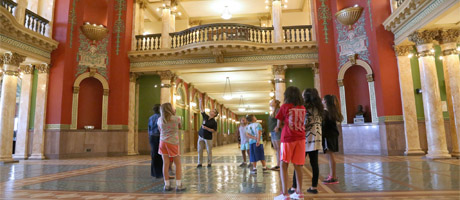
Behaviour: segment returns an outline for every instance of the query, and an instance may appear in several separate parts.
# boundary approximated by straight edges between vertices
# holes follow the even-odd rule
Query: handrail
[[[189,44],[205,42],[214,41],[246,41],[258,43],[273,43],[273,27],[259,27],[251,25],[232,23],[217,23],[215,24],[208,24],[194,27],[178,32],[170,33],[171,39],[171,47],[176,48],[184,46]]]
[[[14,9],[17,7],[17,3],[11,0],[0,0],[0,1],[1,6],[5,7],[12,15],[14,13]]]
[[[260,27],[251,25],[232,23],[218,23],[214,24],[209,24],[197,26],[178,32],[170,33],[170,44],[172,49],[198,43],[222,41],[243,41],[261,44],[267,44],[274,43],[274,31],[273,27]],[[302,25],[300,26],[287,26],[283,27],[283,42],[287,43],[296,42],[303,42],[312,41],[312,25]],[[136,45],[136,51],[156,50],[161,48],[161,34],[151,34],[147,35],[135,35]]]
[[[137,35],[135,36],[136,40],[136,49],[137,51],[150,50],[156,50],[161,48],[161,34],[151,34],[147,35]]]
[[[27,9],[25,11],[24,26],[29,29],[39,33],[39,34],[44,35],[45,35],[46,31],[46,26],[48,25],[49,21],[46,19],[42,17]]]

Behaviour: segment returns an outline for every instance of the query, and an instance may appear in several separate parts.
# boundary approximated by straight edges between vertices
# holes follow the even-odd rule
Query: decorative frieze
[[[5,52],[3,56],[3,64],[11,65],[15,66],[19,66],[20,64],[21,63],[25,61],[26,57],[26,56],[21,55],[17,53],[11,52]]]
[[[439,30],[424,30],[422,31],[417,31],[413,33],[408,36],[409,40],[415,43],[417,44],[415,45],[420,45],[432,43],[432,41],[436,39],[437,38],[439,34]]]
[[[407,45],[405,46],[395,46],[394,49],[397,56],[406,56],[410,54],[414,48],[413,46]]]
[[[285,75],[285,74],[287,67],[286,65],[273,65],[272,68],[273,75]]]
[[[19,72],[18,71],[8,70],[7,71],[3,71],[3,75],[16,76],[20,75],[19,74]]]
[[[30,65],[23,65],[19,67],[20,72],[22,72],[24,74],[32,74],[34,69],[34,66],[29,64]]]
[[[38,73],[49,73],[50,65],[45,63],[41,64],[36,67],[38,71]]]

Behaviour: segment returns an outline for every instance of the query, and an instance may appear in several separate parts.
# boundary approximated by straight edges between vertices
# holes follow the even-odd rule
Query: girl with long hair
[[[181,118],[175,115],[175,110],[170,103],[165,103],[161,105],[160,110],[161,116],[158,120],[157,124],[160,131],[160,141],[159,154],[161,154],[163,159],[163,175],[165,184],[164,189],[166,191],[170,191],[172,190],[170,182],[169,172],[170,162],[170,158],[173,158],[173,162],[176,167],[176,191],[182,191],[186,189],[186,188],[182,186],[181,179],[182,173],[181,169],[181,165],[179,145],[179,129],[181,122]]]
[[[318,157],[318,153],[322,148],[322,131],[321,127],[322,123],[322,114],[324,109],[320,98],[318,92],[315,88],[309,88],[304,91],[302,96],[305,102],[306,111],[305,122],[306,140],[305,157],[308,156],[310,161],[311,166],[313,175],[312,178],[312,185],[307,191],[308,193],[317,194],[318,192],[317,188],[319,175]],[[294,174],[294,179],[292,187],[289,192],[294,193],[297,186],[295,179],[296,177]]]
[[[302,179],[302,167],[305,162],[305,128],[304,123],[306,110],[305,109],[300,91],[297,87],[291,86],[286,89],[284,96],[284,102],[276,116],[277,121],[277,125],[274,130],[279,131],[282,122],[284,122],[284,126],[281,133],[280,155],[281,159],[280,174],[281,178],[282,192],[280,195],[275,197],[275,200],[282,200],[291,198],[296,199],[303,199],[303,194],[301,193]],[[288,192],[287,181],[288,183],[287,171],[289,163],[293,163],[297,176],[296,178],[298,187],[296,193],[289,196]]]
[[[323,150],[326,154],[329,161],[329,167],[330,171],[329,176],[322,182],[325,184],[335,184],[339,183],[338,179],[336,175],[336,163],[334,153],[339,151],[338,139],[339,133],[337,124],[343,121],[343,117],[341,113],[340,108],[337,97],[333,95],[325,95],[322,102],[325,108],[323,116],[323,122],[322,126],[323,140],[322,142],[323,146]]]
[[[277,125],[277,121],[276,116],[279,111],[280,107],[280,101],[278,100],[273,99],[270,103],[270,105],[272,112],[269,116],[268,122],[269,128],[269,130],[271,134],[271,140],[276,153],[277,163],[278,164],[270,169],[272,170],[279,170],[280,168],[280,143],[281,133],[279,130],[275,130],[275,129]]]

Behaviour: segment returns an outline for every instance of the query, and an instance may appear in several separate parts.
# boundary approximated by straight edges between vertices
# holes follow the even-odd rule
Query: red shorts
[[[173,157],[180,156],[179,149],[179,145],[171,144],[166,142],[160,141],[159,149],[158,153],[162,155],[168,155],[169,157]]]
[[[280,147],[280,151],[281,159],[283,162],[290,163],[290,162],[296,165],[304,165],[305,161],[305,140],[299,140],[297,141],[284,143],[282,142]]]

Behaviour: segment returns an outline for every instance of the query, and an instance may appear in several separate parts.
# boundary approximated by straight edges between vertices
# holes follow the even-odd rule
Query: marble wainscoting
[[[343,154],[368,155],[381,155],[381,147],[380,140],[379,125],[368,123],[363,124],[342,124],[342,132],[341,137],[343,141]]]
[[[140,155],[150,155],[150,148],[148,132],[147,130],[139,130],[138,133],[138,150]]]
[[[45,138],[45,155],[47,159],[59,159],[70,158],[91,157],[114,156],[119,156],[126,155],[127,149],[126,143],[128,131],[126,130],[47,130]],[[33,143],[33,138],[28,142]]]
[[[399,156],[404,155],[405,149],[406,149],[405,136],[404,122],[402,121],[395,121],[391,122],[380,122],[378,126],[379,126],[380,138],[381,150],[381,154],[379,155],[394,156]]]

